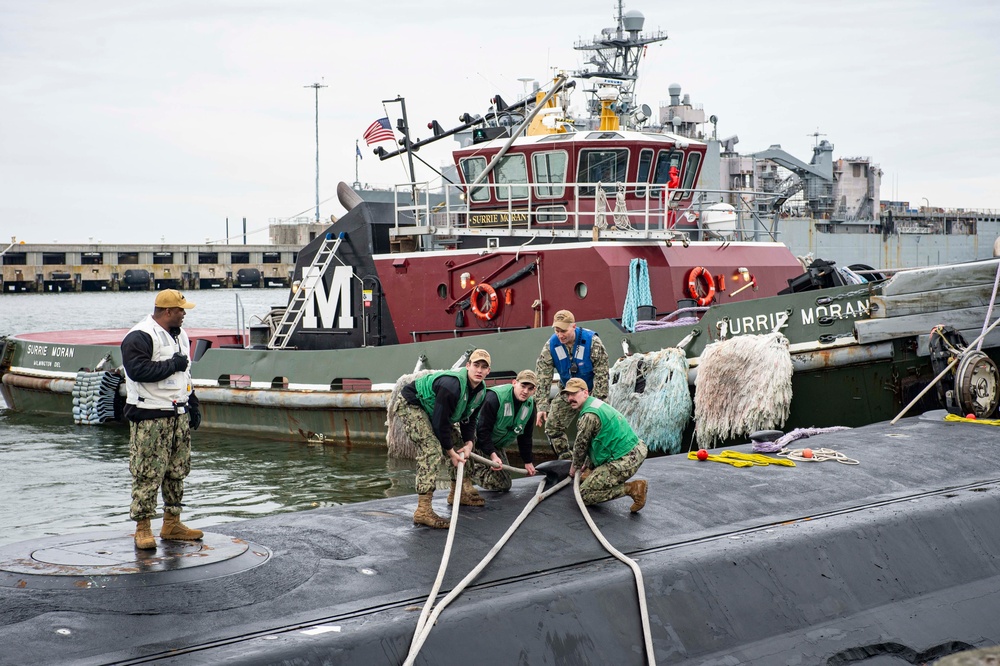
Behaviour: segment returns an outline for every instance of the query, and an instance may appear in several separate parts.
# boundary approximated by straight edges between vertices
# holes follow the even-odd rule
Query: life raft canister
[[[477,318],[484,321],[490,321],[497,315],[499,308],[499,300],[495,290],[490,284],[479,284],[473,290],[470,297],[471,309]],[[485,307],[480,308],[480,295],[486,295]]]
[[[691,269],[687,276],[687,294],[696,301],[698,305],[702,307],[707,306],[713,301],[716,293],[716,288],[714,279],[711,273],[704,267],[698,266]],[[702,289],[699,288],[699,281],[702,281]]]

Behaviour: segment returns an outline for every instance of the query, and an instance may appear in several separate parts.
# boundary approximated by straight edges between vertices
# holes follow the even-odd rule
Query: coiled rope
[[[708,454],[704,461],[726,463],[738,468],[757,466],[777,465],[794,467],[795,463],[790,460],[784,460],[778,459],[761,454],[738,452],[726,449],[717,454]],[[687,456],[689,460],[700,460],[697,455],[697,451],[689,451]]]
[[[951,422],[972,423],[977,424],[993,426],[1000,426],[1000,419],[989,419],[981,418],[971,419],[958,415],[949,413],[944,417],[944,421]]]
[[[855,465],[860,464],[858,460],[850,458],[843,454],[832,449],[824,448],[816,449],[783,449],[776,454],[779,456],[787,457],[788,459],[803,462],[823,462],[832,460],[844,464]],[[807,451],[811,452],[811,455],[804,455]]]
[[[583,501],[580,489],[580,475],[578,472],[574,478],[574,492],[577,503],[585,520],[595,536],[605,549],[616,558],[630,567],[634,575],[636,583],[647,663],[653,666],[655,662],[646,598],[642,573],[637,563],[623,554],[610,544],[597,527]]]
[[[652,300],[647,260],[635,258],[630,261],[628,287],[622,314],[622,326],[630,332],[634,332],[637,324],[639,305],[652,305]]]

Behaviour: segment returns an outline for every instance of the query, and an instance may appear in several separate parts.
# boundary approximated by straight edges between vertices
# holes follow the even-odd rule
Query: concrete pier
[[[146,290],[169,288],[191,290],[218,287],[289,287],[300,245],[166,245],[46,244],[20,243],[10,246],[0,257],[0,293],[35,292]]]

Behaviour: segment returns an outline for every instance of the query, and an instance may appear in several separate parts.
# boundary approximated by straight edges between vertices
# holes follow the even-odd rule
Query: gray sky
[[[546,81],[554,68],[577,69],[583,60],[572,44],[614,24],[615,2],[606,0],[542,3],[519,0],[483,5],[440,0],[384,0],[368,3],[309,0],[0,0],[0,241],[14,235],[24,241],[190,242],[223,239],[228,216],[231,235],[239,232],[246,216],[250,242],[266,242],[268,219],[314,215],[315,182],[314,90],[303,87],[322,80],[328,87],[319,92],[320,180],[321,217],[344,212],[334,197],[337,182],[355,180],[355,143],[373,120],[387,114],[394,124],[400,107],[380,101],[403,95],[416,138],[426,138],[431,118],[450,128],[462,112],[483,113],[494,93],[513,101],[523,92],[522,76]],[[646,30],[664,29],[671,39],[649,48],[640,71],[639,100],[657,109],[674,82],[719,120],[719,136],[739,135],[738,150],[751,153],[775,143],[808,162],[816,130],[835,145],[834,157],[869,156],[884,170],[882,197],[949,207],[1000,209],[1000,10],[994,0],[840,0],[833,2],[714,0],[691,3],[649,1],[625,3],[646,15]],[[361,140],[360,182],[387,186],[407,179],[400,161],[379,162]],[[441,148],[421,150],[420,156],[437,167],[457,143],[444,139]],[[583,105],[583,92],[574,93],[574,106]],[[433,177],[430,171],[418,169],[419,180]]]

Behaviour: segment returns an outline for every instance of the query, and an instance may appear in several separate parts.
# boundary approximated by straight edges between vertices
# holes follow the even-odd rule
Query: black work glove
[[[189,405],[189,422],[191,430],[197,430],[201,422],[201,418],[200,409],[196,408],[191,408]]]
[[[170,360],[172,361],[174,368],[174,372],[182,372],[186,370],[189,364],[188,358],[179,352],[176,352]]]

